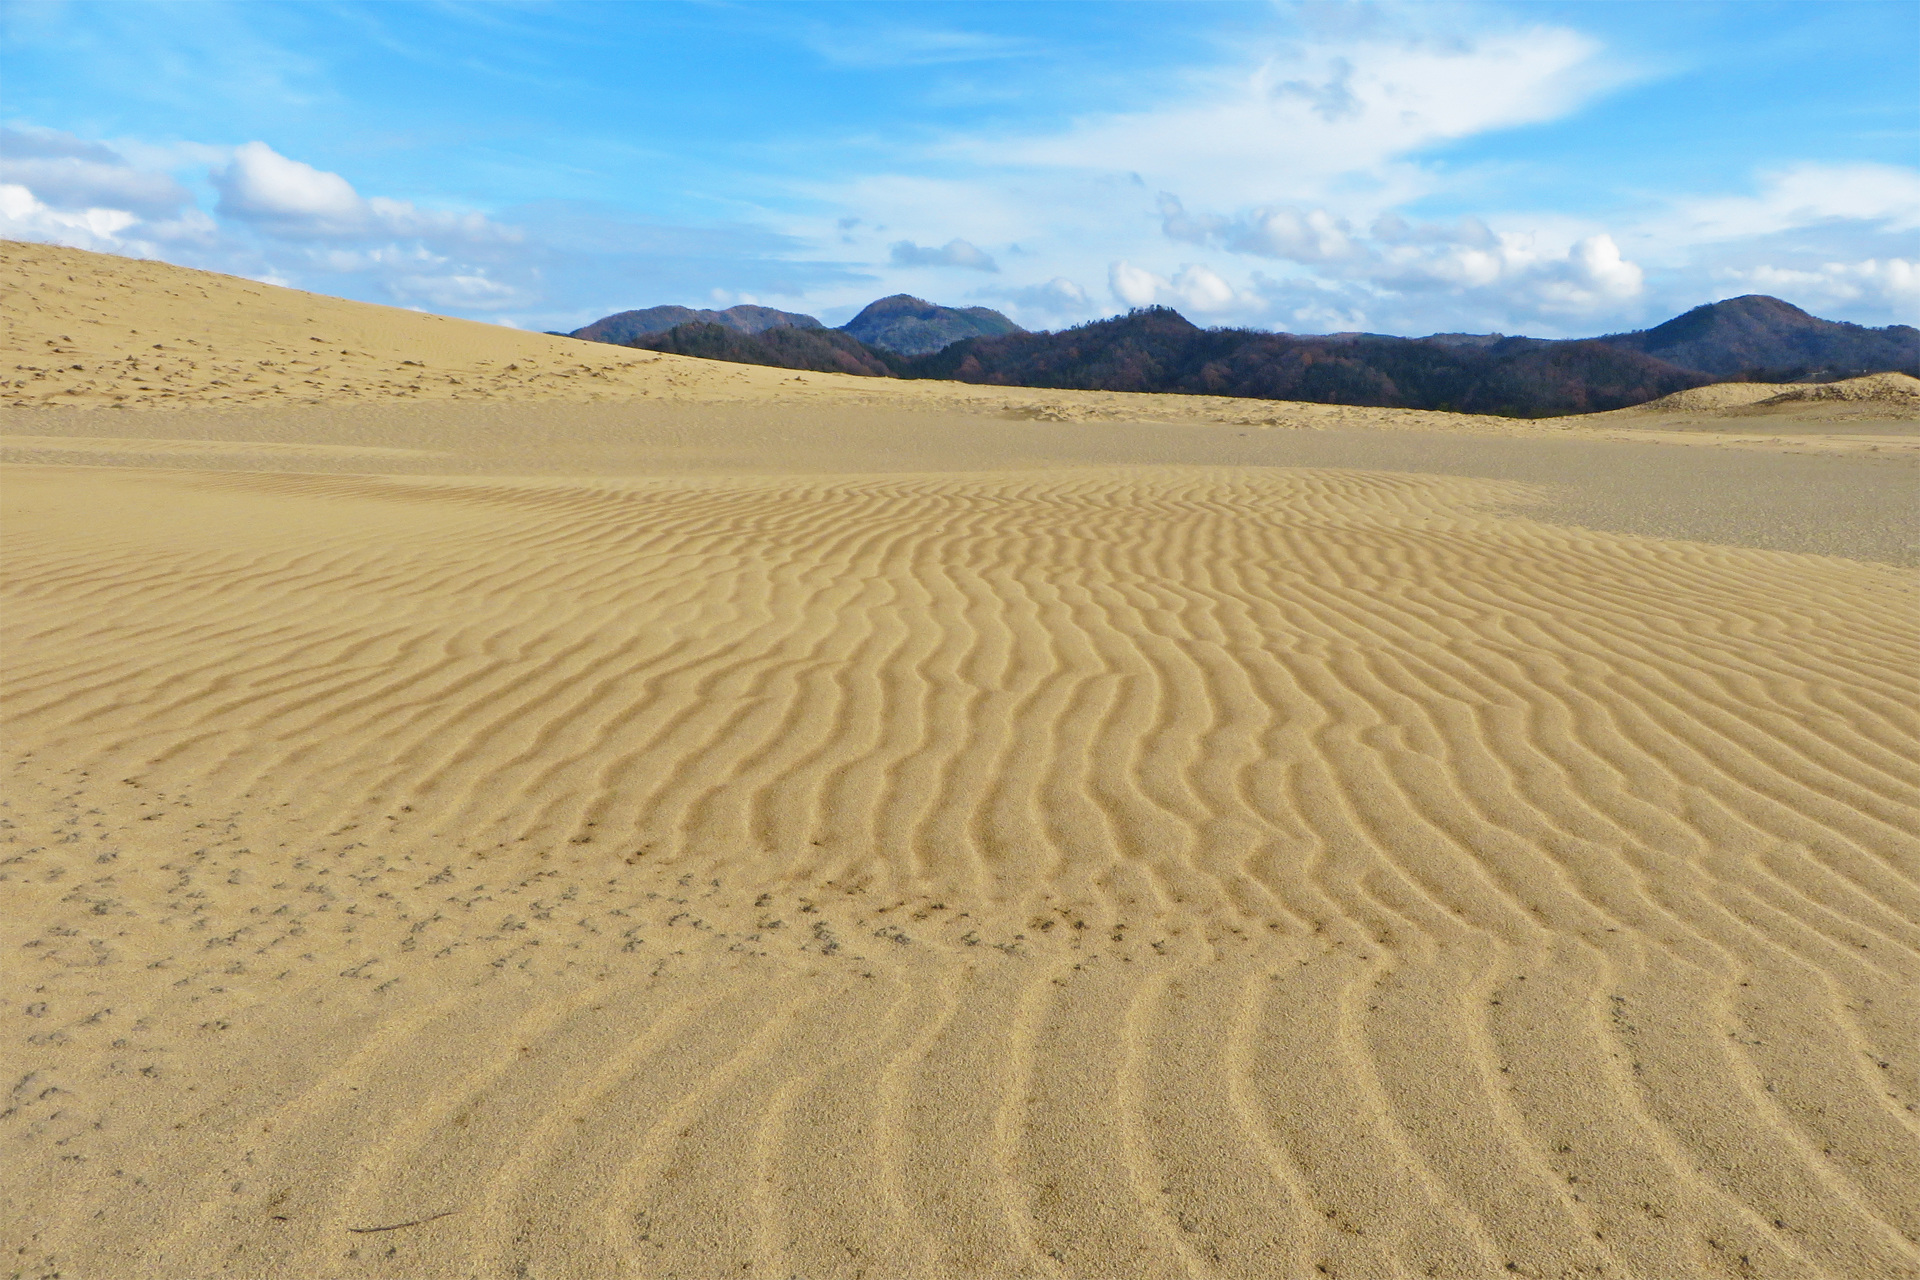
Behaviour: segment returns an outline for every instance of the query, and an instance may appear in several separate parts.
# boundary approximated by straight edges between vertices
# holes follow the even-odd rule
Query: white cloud
[[[1476,304],[1514,318],[1596,315],[1631,304],[1643,291],[1638,265],[1619,254],[1620,239],[1606,226],[1535,228],[1521,222],[1496,235],[1484,222],[1467,220],[1442,228],[1395,223],[1394,210],[1445,185],[1446,178],[1420,161],[1420,150],[1448,140],[1563,116],[1630,75],[1589,36],[1550,25],[1390,38],[1364,25],[1258,53],[1237,67],[1191,74],[1176,92],[1143,109],[1088,115],[1050,131],[983,132],[904,156],[898,169],[807,190],[835,213],[796,231],[836,257],[879,240],[857,228],[886,226],[897,246],[876,270],[929,264],[938,250],[919,247],[962,207],[983,243],[1018,243],[1067,280],[1107,274],[1112,297],[1122,305],[1157,303],[1243,321],[1282,320],[1306,308],[1317,314],[1400,313],[1392,296],[1402,291],[1433,299],[1474,294]],[[1331,299],[1270,304],[1272,284],[1245,270],[1247,258],[1299,262],[1331,286]],[[1212,249],[1212,261],[1180,265],[1163,259],[1167,239]]]
[[[1163,191],[1158,199],[1163,231],[1167,238],[1201,244],[1214,243],[1235,252],[1307,263],[1336,261],[1354,256],[1356,251],[1350,224],[1324,209],[1302,209],[1286,207],[1259,207],[1235,219],[1214,215],[1189,215],[1179,197]]]
[[[1578,240],[1567,253],[1564,267],[1557,263],[1551,264],[1552,283],[1545,293],[1577,307],[1586,307],[1596,302],[1632,299],[1640,293],[1644,283],[1644,271],[1636,264],[1624,259],[1611,235],[1599,234]]]
[[[1265,59],[1251,69],[1210,76],[1191,99],[1146,110],[1085,119],[1053,135],[972,140],[954,148],[983,162],[1043,169],[1135,173],[1218,206],[1251,206],[1286,199],[1323,201],[1342,187],[1347,175],[1366,174],[1376,188],[1401,188],[1402,196],[1431,184],[1417,170],[1395,167],[1404,157],[1429,145],[1494,129],[1555,119],[1623,79],[1625,72],[1607,62],[1597,41],[1567,28],[1543,27],[1434,40],[1352,40],[1300,47]]]
[[[1644,272],[1638,264],[1625,259],[1612,235],[1600,231],[1556,244],[1531,232],[1496,233],[1476,218],[1450,224],[1417,224],[1391,212],[1376,219],[1366,234],[1325,208],[1259,208],[1233,216],[1189,213],[1177,195],[1162,193],[1158,201],[1163,234],[1169,239],[1217,247],[1233,253],[1295,262],[1312,267],[1326,282],[1351,284],[1372,295],[1411,294],[1481,295],[1479,305],[1500,301],[1513,313],[1573,316],[1605,311],[1638,298],[1644,287]],[[1129,300],[1150,295],[1160,302],[1177,295],[1171,281],[1164,287],[1129,277],[1123,289],[1116,276],[1116,295]],[[1325,315],[1324,307],[1306,307],[1307,314]],[[1335,313],[1351,317],[1351,306]]]
[[[220,196],[217,211],[221,216],[252,225],[266,234],[285,239],[396,237],[425,237],[466,242],[515,241],[522,236],[517,229],[500,226],[475,213],[423,211],[410,202],[381,197],[363,198],[345,178],[279,154],[264,142],[254,141],[235,148],[228,164],[209,175]]]
[[[1232,286],[1205,264],[1186,264],[1170,279],[1120,259],[1109,266],[1109,284],[1114,297],[1126,307],[1165,305],[1204,314],[1223,312],[1244,305],[1244,301]]]
[[[190,191],[171,174],[130,164],[114,149],[52,130],[10,129],[0,139],[6,153],[0,169],[0,235],[134,256],[158,257],[273,282],[325,288],[327,278],[360,277],[393,302],[472,312],[524,306],[538,299],[528,286],[539,274],[520,255],[521,233],[475,214],[426,211],[405,200],[361,196],[345,178],[285,156],[259,141],[221,152],[207,179],[218,193],[217,220],[199,209]]]
[[[1637,298],[1644,286],[1644,272],[1638,264],[1624,259],[1613,237],[1604,233],[1583,237],[1561,251],[1542,247],[1533,234],[1509,233],[1496,236],[1491,244],[1427,244],[1388,246],[1379,253],[1366,275],[1385,287],[1408,291],[1439,289],[1461,291],[1502,290],[1518,302],[1546,311],[1579,313],[1598,310]]]
[[[400,276],[389,283],[395,298],[407,303],[422,303],[436,307],[464,310],[491,310],[524,305],[531,300],[519,289],[477,272],[436,276],[422,275]]]
[[[107,208],[57,209],[38,199],[31,189],[16,183],[0,183],[0,238],[50,242],[103,251],[113,251],[119,247],[119,235],[140,220],[132,212]]]
[[[219,213],[226,217],[296,230],[351,232],[364,230],[370,212],[366,203],[343,177],[282,156],[264,143],[256,141],[236,147],[230,163],[211,177],[220,194]]]
[[[1109,280],[1112,295],[1122,304],[1129,307],[1142,307],[1156,304],[1164,291],[1170,289],[1170,281],[1144,269],[1135,267],[1124,261],[1116,261],[1110,265]]]
[[[1904,317],[1908,324],[1920,318],[1920,261],[1901,258],[1885,258],[1846,263],[1835,262],[1808,269],[1764,265],[1745,269],[1727,269],[1717,273],[1718,278],[1750,291],[1789,295],[1803,300],[1803,305],[1863,303]]]
[[[955,238],[942,247],[919,246],[908,240],[897,241],[890,245],[890,261],[897,266],[949,266],[992,273],[1000,270],[992,257],[974,245],[962,239]]]

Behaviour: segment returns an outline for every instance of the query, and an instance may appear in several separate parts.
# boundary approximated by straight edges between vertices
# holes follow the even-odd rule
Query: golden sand
[[[1257,463],[1254,415],[1305,423],[1319,406],[1231,405],[889,384],[653,358],[67,251],[6,245],[13,333],[84,329],[70,273],[165,349],[195,336],[223,360],[173,367],[172,410],[20,409],[4,483],[7,782],[0,854],[6,970],[4,1238],[12,1275],[85,1277],[1920,1276],[1920,663],[1913,570],[1864,558],[1554,523],[1542,484],[1414,468]],[[346,410],[213,411],[228,369],[284,358],[273,316],[317,316],[371,363],[314,377]],[[425,333],[468,362],[582,367],[473,409],[375,411]],[[1819,474],[1912,476],[1910,460],[1781,457]],[[1445,416],[1341,411],[1402,441]],[[615,410],[641,392],[683,406],[622,433]],[[940,438],[861,470],[892,432]],[[1715,457],[1649,443],[1633,458]]]

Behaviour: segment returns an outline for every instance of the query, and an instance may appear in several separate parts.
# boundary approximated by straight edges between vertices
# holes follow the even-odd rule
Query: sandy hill
[[[7,314],[0,393],[14,403],[138,407],[192,404],[225,407],[402,400],[591,401],[651,395],[730,395],[779,384],[780,373],[653,354],[312,294],[198,270],[59,247],[0,241],[0,291]]]
[[[1758,419],[1727,397],[1591,427],[1525,423],[1469,435],[1448,415],[928,385],[860,399],[868,380],[706,364],[448,321],[67,250],[6,248],[16,430],[0,479],[0,988],[0,1248],[7,1276],[389,1280],[486,1277],[1145,1280],[1920,1277],[1920,587],[1911,462],[1886,453],[1811,457],[1803,415],[1886,400],[1785,402]],[[1792,446],[1681,450],[1657,440],[1783,433]],[[1878,448],[1912,426],[1862,420],[1825,435]]]

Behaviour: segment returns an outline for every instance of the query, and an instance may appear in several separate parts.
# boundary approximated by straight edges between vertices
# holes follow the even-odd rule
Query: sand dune
[[[444,452],[445,474],[213,469],[191,448],[226,433],[293,445],[311,417],[226,419],[140,443],[137,414],[108,414],[112,447],[5,470],[8,781],[0,865],[10,983],[5,1242],[17,1276],[1920,1276],[1920,686],[1913,572],[1863,560],[1549,524],[1538,484],[1353,466],[1172,465],[1019,464],[1017,424],[966,446],[970,465],[864,474],[767,441],[760,473],[640,467],[561,410],[550,429],[574,474],[516,475],[448,435],[360,443]]]

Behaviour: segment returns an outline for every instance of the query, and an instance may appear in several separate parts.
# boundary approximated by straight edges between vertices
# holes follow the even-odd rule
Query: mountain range
[[[1902,324],[1876,329],[1821,319],[1776,298],[1753,295],[1707,304],[1650,329],[1589,339],[1553,340],[1495,334],[1441,333],[1418,338],[1362,333],[1299,335],[1240,329],[1202,329],[1169,308],[1154,307],[1056,332],[1027,332],[988,308],[953,309],[901,294],[872,304],[840,330],[786,325],[752,331],[710,320],[681,324],[628,340],[631,345],[741,363],[901,378],[935,378],[1013,386],[1206,394],[1535,417],[1592,412],[1638,404],[1676,391],[1721,380],[1820,381],[1884,371],[1920,372],[1920,330]],[[964,335],[937,347],[932,344],[953,332]]]
[[[1533,417],[1592,412],[1636,404],[1714,380],[1635,351],[1595,341],[1550,342],[1526,338],[1496,338],[1488,343],[1459,344],[1369,334],[1308,336],[1230,329],[1200,329],[1169,308],[1149,308],[1053,334],[1016,335],[958,343],[899,370],[899,375],[1017,386],[1199,394]]]
[[[909,356],[932,353],[965,338],[1027,332],[1002,313],[985,307],[949,308],[901,293],[871,303],[839,330],[880,351]],[[566,335],[587,340],[622,345],[684,325],[716,326],[738,334],[753,335],[780,328],[825,329],[817,317],[744,303],[724,310],[701,310],[671,305],[621,312],[601,318]],[[708,335],[692,340],[710,347],[722,339]]]

